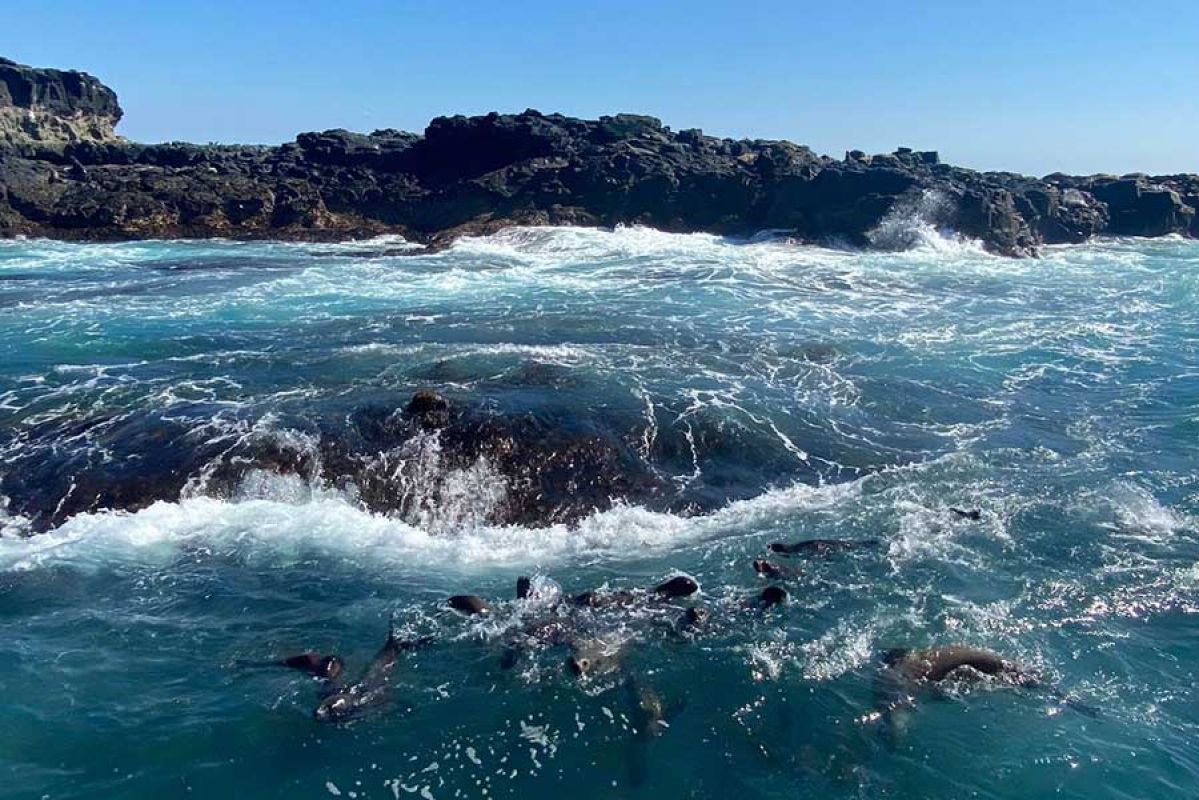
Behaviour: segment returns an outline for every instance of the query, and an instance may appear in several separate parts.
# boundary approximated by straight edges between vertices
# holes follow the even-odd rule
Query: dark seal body
[[[415,649],[429,642],[429,637],[413,640],[399,640],[392,628],[386,642],[374,657],[360,678],[352,685],[332,692],[323,699],[314,711],[314,719],[324,722],[343,722],[386,702],[390,676],[401,653]]]
[[[282,659],[279,664],[289,668],[305,672],[313,676],[331,681],[336,680],[341,676],[344,670],[344,664],[339,656],[333,655],[322,655],[314,653],[304,653]]]
[[[753,607],[763,610],[769,609],[787,602],[789,596],[787,591],[781,587],[775,586],[767,586],[760,594],[756,596],[752,602]]]
[[[858,549],[878,547],[880,543],[879,539],[856,540],[824,539],[812,539],[791,543],[774,542],[769,545],[769,549],[776,554],[785,555],[822,556]]]
[[[778,565],[763,559],[757,559],[752,562],[753,569],[760,575],[767,578],[778,579],[799,577],[802,574],[799,569],[790,566]]]
[[[240,660],[234,663],[240,667],[283,667],[303,672],[313,677],[328,681],[335,681],[344,673],[344,663],[338,655],[325,655],[317,653],[307,652],[276,660],[258,661],[252,661]]]
[[[679,575],[655,587],[652,591],[654,595],[662,598],[671,599],[687,597],[695,593],[699,588],[697,583],[690,577]]]
[[[475,615],[482,615],[490,613],[490,607],[488,603],[480,597],[473,595],[455,595],[447,599],[447,604],[451,608],[461,613],[472,616]]]

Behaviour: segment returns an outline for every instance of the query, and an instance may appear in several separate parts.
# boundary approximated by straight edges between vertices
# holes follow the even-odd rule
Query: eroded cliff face
[[[464,233],[483,233],[518,224],[594,225],[642,224],[669,231],[747,236],[765,230],[784,231],[798,240],[890,248],[903,247],[912,224],[942,228],[979,240],[995,254],[1033,256],[1041,244],[1080,242],[1098,234],[1199,236],[1199,180],[1192,176],[1050,176],[1040,179],[1009,173],[984,173],[941,163],[936,153],[907,150],[872,156],[855,150],[836,160],[787,141],[718,139],[696,130],[673,131],[651,116],[624,114],[587,120],[537,112],[436,118],[421,135],[386,129],[367,135],[338,130],[304,134],[280,147],[143,145],[116,139],[111,132],[122,115],[114,93],[84,73],[36,69],[0,62],[10,139],[0,133],[0,236],[30,235],[78,239],[205,237],[332,239],[396,233],[437,247]]]
[[[114,91],[87,73],[28,67],[0,57],[0,144],[15,145],[33,142],[62,143],[87,141],[102,142],[116,140],[114,129],[123,114]]]

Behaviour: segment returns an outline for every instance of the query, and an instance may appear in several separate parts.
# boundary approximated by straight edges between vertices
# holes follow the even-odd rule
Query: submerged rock
[[[366,406],[354,410],[347,419],[329,418],[313,422],[296,417],[248,434],[240,429],[211,439],[201,423],[192,429],[178,419],[164,420],[145,412],[48,423],[23,430],[26,447],[0,470],[0,495],[8,499],[0,512],[27,520],[33,532],[49,530],[77,514],[108,510],[137,511],[159,501],[175,502],[192,495],[234,500],[267,499],[302,502],[323,491],[337,492],[371,512],[394,515],[435,532],[450,532],[477,524],[514,524],[534,527],[572,522],[623,501],[648,502],[666,493],[669,484],[619,436],[587,425],[532,414],[500,414],[479,405],[457,407],[432,391],[421,391],[400,407]]]
[[[114,92],[84,73],[40,70],[0,60],[0,236],[33,235],[67,239],[129,239],[163,237],[224,237],[323,240],[396,233],[440,249],[460,235],[490,233],[514,224],[600,225],[642,224],[670,231],[749,236],[763,230],[785,230],[798,240],[847,242],[858,246],[907,247],[919,239],[910,234],[921,225],[949,229],[980,241],[991,252],[1012,256],[1033,255],[1041,243],[1077,242],[1100,233],[1137,235],[1198,234],[1199,184],[1194,176],[1073,178],[1056,174],[1042,180],[1008,173],[978,172],[941,163],[937,153],[906,148],[873,156],[854,150],[839,161],[790,142],[722,139],[692,129],[676,133],[653,117],[624,113],[588,121],[539,111],[435,118],[421,135],[386,129],[368,135],[339,130],[299,134],[294,142],[277,147],[142,145],[118,140],[112,131],[122,115]]]

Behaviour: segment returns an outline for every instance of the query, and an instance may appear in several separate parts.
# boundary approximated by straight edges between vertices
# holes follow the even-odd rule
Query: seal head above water
[[[314,718],[321,722],[344,722],[387,702],[390,676],[401,653],[419,648],[432,641],[431,637],[423,637],[416,639],[399,639],[393,624],[389,631],[388,639],[372,660],[359,679],[351,685],[332,692],[323,698],[314,711]]]

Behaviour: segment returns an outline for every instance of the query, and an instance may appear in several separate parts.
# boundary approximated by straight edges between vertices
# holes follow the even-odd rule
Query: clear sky
[[[667,2],[616,0],[492,0],[485,2],[378,0],[224,0],[6,0],[0,53],[23,63],[88,70],[116,89],[127,115],[119,130],[132,139],[278,143],[300,131],[338,127],[367,131],[387,126],[420,131],[433,115],[535,109],[587,116],[626,111],[654,114],[676,129],[696,126],[718,135],[789,139],[837,156],[852,148],[882,153],[901,145],[940,150],[944,159],[974,167],[1029,172],[1199,172],[1199,0],[968,0],[919,2],[763,0]]]

